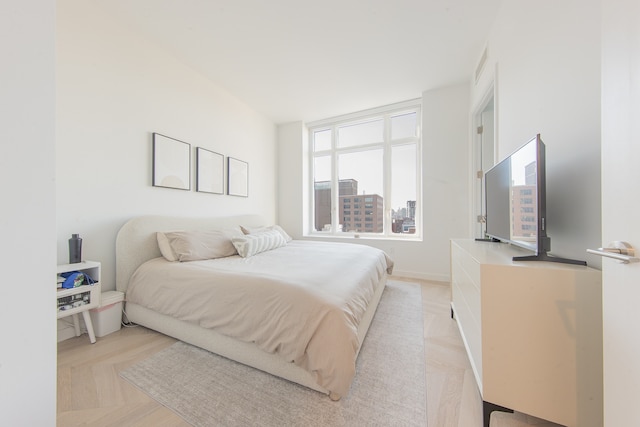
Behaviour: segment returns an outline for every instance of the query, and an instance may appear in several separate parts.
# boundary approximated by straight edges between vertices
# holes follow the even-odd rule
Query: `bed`
[[[228,358],[326,394],[334,401],[347,394],[355,374],[355,362],[394,263],[384,252],[364,245],[293,240],[279,226],[267,226],[260,215],[240,215],[231,217],[203,218],[144,216],[131,219],[122,226],[116,238],[116,288],[125,293],[125,312],[128,320]],[[196,241],[209,233],[223,233],[232,243],[233,254],[210,258],[193,249],[193,242],[189,241],[187,251],[180,244],[184,235],[195,236]]]

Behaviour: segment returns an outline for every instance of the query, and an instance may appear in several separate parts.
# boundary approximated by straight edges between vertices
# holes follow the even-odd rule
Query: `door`
[[[474,184],[473,188],[474,206],[473,229],[475,238],[484,238],[486,229],[483,219],[486,214],[485,204],[484,183],[483,174],[494,165],[494,147],[495,143],[494,132],[494,106],[493,85],[490,90],[487,98],[481,105],[480,109],[476,115],[474,120],[476,128],[473,149],[473,176]]]
[[[640,3],[636,0],[602,0],[602,220],[603,246],[614,240],[627,241],[636,248],[637,253],[640,248],[640,199],[639,195],[640,173]],[[621,264],[614,260],[605,258],[602,263],[603,282],[604,384],[604,425],[608,427],[631,426],[640,426],[640,412],[637,407],[640,397],[640,276],[640,263],[630,264]]]

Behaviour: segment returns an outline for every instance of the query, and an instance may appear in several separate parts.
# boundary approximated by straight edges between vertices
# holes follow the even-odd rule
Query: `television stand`
[[[500,242],[500,240],[493,238],[476,238],[475,241],[482,242]]]
[[[588,266],[587,265],[586,261],[569,259],[565,258],[551,256],[544,252],[537,255],[525,256],[516,256],[511,259],[514,261],[541,261],[561,263],[576,265]]]
[[[602,291],[601,272],[592,268],[566,264],[552,264],[541,262],[523,263],[513,262],[512,258],[529,254],[524,249],[501,243],[476,242],[471,239],[451,240],[451,310],[460,332],[482,400],[484,426],[489,427],[490,414],[494,411],[512,410],[570,427],[601,427],[603,423],[602,392]]]

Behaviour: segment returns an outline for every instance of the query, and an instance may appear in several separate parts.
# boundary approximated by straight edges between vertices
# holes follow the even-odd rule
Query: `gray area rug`
[[[179,342],[123,371],[120,375],[194,426],[426,426],[426,385],[421,291],[419,285],[406,282],[389,281],[359,355],[357,363],[357,373],[348,395],[335,403],[325,395],[187,344]]]

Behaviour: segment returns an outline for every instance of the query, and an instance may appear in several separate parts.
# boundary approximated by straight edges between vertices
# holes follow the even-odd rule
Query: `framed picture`
[[[196,191],[217,194],[224,194],[224,155],[199,147],[196,147],[196,166],[197,170],[196,177]]]
[[[248,163],[228,156],[228,163],[227,167],[228,173],[227,183],[228,187],[228,195],[248,197]]]
[[[171,188],[185,190],[190,190],[190,184],[191,166],[190,161],[191,145],[187,143],[157,133],[153,133],[153,161],[152,186]]]

